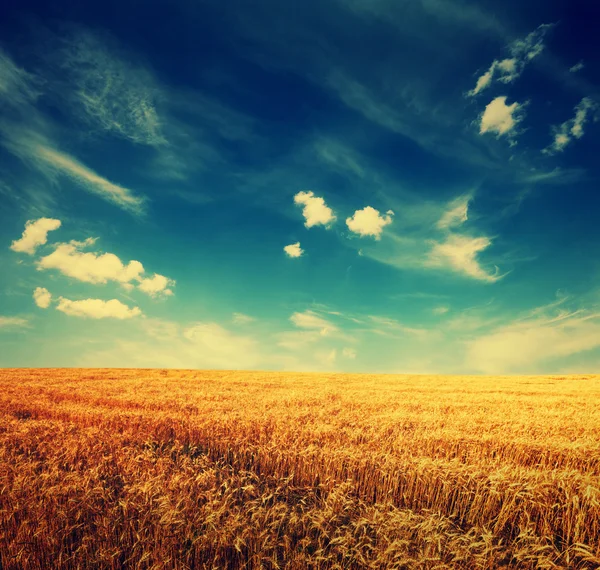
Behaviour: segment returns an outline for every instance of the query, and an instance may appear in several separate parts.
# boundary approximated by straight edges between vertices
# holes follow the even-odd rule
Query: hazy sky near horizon
[[[600,5],[583,1],[360,0],[147,2],[30,2],[3,2],[0,20],[0,366],[168,367],[467,374],[600,372],[600,88]]]

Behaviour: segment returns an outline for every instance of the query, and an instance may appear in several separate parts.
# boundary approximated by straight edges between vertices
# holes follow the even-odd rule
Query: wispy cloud
[[[469,368],[488,374],[511,373],[525,373],[536,369],[540,364],[587,351],[600,346],[600,313],[587,311],[560,311],[554,314],[538,314],[532,318],[515,321],[507,325],[501,326],[470,341],[467,346],[465,365]]]
[[[20,328],[25,327],[29,325],[29,321],[27,319],[19,317],[12,317],[4,316],[0,315],[0,330],[6,328]]]
[[[553,24],[543,24],[524,38],[513,42],[507,47],[511,57],[500,60],[494,60],[488,69],[478,79],[474,88],[468,92],[468,96],[475,96],[492,85],[495,80],[504,84],[510,83],[516,80],[522,73],[527,64],[536,57],[543,51],[545,35],[553,28]]]
[[[16,65],[14,61],[0,48],[0,107],[4,104],[14,107],[20,107],[33,101],[39,93],[35,86],[36,82],[35,77],[23,69]]]
[[[584,133],[583,127],[589,119],[587,117],[598,109],[598,104],[589,97],[584,97],[575,108],[575,116],[571,119],[552,129],[554,137],[553,143],[542,152],[548,154],[552,154],[563,151],[568,144],[572,143],[573,138],[578,139],[582,137]]]
[[[439,229],[448,229],[458,227],[468,220],[468,209],[471,196],[460,196],[451,202],[448,206],[448,208],[436,224]]]
[[[232,320],[234,324],[244,325],[249,324],[257,320],[253,317],[242,313],[235,312],[234,311]]]
[[[478,254],[488,248],[492,243],[489,237],[471,237],[463,235],[450,234],[444,242],[434,242],[428,259],[425,263],[429,266],[434,267],[448,267],[457,272],[481,281],[494,282],[501,278],[498,274],[498,267],[494,273],[490,273],[481,266],[477,258]]]

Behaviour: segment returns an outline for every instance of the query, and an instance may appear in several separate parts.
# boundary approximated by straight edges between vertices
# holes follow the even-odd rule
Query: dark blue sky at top
[[[4,2],[0,14],[0,122],[0,264],[0,331],[1,365],[164,366],[475,373],[587,371],[600,367],[600,251],[599,198],[600,5],[586,1],[480,2],[429,0],[396,3],[389,0],[140,2]],[[44,270],[39,261],[60,244],[92,237],[98,240],[80,249],[142,262],[148,278],[155,273],[173,280],[172,295],[143,292],[110,276],[102,283],[71,275],[66,265]],[[552,25],[539,38],[540,52],[525,63],[512,81],[495,80],[479,93],[468,95],[492,63],[511,57],[513,47],[544,24]],[[60,300],[113,299],[140,312],[133,318],[100,317],[66,310]],[[34,253],[11,250],[28,220],[53,218],[63,222]],[[487,105],[500,96],[517,105],[516,123],[506,132],[481,132]],[[333,210],[335,221],[308,227],[294,195],[310,190]],[[367,206],[394,214],[378,234],[354,232],[345,220]],[[586,109],[581,136],[571,135],[565,147],[551,149],[560,127],[568,132],[581,105]],[[135,212],[107,197],[105,180],[144,201]],[[51,305],[42,309],[30,297],[38,286],[52,293]],[[442,216],[463,203],[466,219],[443,226]],[[290,258],[282,247],[299,242],[304,255]]]

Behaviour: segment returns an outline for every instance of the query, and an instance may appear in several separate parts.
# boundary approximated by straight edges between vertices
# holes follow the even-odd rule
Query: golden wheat
[[[0,559],[2,570],[41,569],[344,568],[600,568],[600,377],[515,377],[493,378],[426,376],[333,375],[208,371],[101,370],[4,370],[0,372]]]

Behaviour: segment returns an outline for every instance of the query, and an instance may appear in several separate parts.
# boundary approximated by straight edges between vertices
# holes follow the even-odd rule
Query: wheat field
[[[147,370],[5,369],[0,371],[0,566],[2,570],[59,569],[384,568],[430,569],[471,568],[600,568],[600,376],[495,377],[311,374],[256,372]]]

